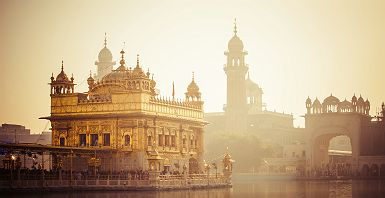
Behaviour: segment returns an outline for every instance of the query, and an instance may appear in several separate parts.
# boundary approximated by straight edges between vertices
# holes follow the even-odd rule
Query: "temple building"
[[[184,100],[166,99],[157,95],[156,88],[156,83],[149,71],[143,71],[138,54],[136,64],[133,68],[125,63],[125,51],[121,49],[119,67],[112,69],[114,63],[111,52],[107,47],[106,39],[104,45],[95,64],[99,68],[95,79],[91,73],[87,80],[88,86],[87,92],[76,92],[74,77],[69,78],[66,73],[62,62],[60,73],[56,77],[52,74],[51,80],[51,115],[44,118],[51,121],[52,133],[52,145],[57,147],[66,148],[76,151],[89,151],[89,154],[81,154],[73,156],[54,156],[53,163],[61,166],[65,170],[69,170],[69,161],[73,160],[71,170],[84,170],[90,167],[95,167],[98,171],[145,170],[154,169],[167,172],[174,171],[196,173],[201,171],[203,164],[203,131],[207,122],[203,120],[203,103],[198,86],[193,78],[187,89]]]
[[[234,24],[234,34],[228,43],[228,49],[223,53],[226,57],[226,63],[223,68],[227,78],[227,102],[223,107],[224,112],[211,112],[205,114],[205,118],[210,124],[207,128],[207,133],[214,133],[223,132],[237,134],[247,133],[257,135],[263,141],[267,143],[277,144],[281,145],[295,143],[293,142],[303,141],[303,130],[297,129],[293,127],[293,116],[290,114],[280,113],[273,111],[268,111],[265,107],[262,99],[263,91],[261,87],[251,79],[248,72],[250,66],[246,63],[245,56],[249,54],[244,49],[244,45],[238,34],[236,23]]]

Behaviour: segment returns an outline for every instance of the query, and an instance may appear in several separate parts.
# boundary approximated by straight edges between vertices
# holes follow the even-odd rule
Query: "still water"
[[[316,198],[339,197],[376,198],[385,197],[385,181],[375,180],[357,180],[353,181],[349,180],[343,181],[312,181],[274,180],[266,181],[256,180],[254,181],[234,181],[234,184],[232,188],[211,189],[193,190],[165,191],[154,191],[132,192],[119,191],[117,192],[76,192],[32,193],[13,195],[8,195],[2,196],[0,191],[0,197],[29,198],[52,198],[50,197],[59,198],[175,198],[179,197],[196,198],[247,198],[251,197],[270,198],[281,198],[285,197],[289,198],[306,197]]]

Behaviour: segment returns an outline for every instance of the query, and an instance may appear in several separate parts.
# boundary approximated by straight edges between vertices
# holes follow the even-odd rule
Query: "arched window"
[[[147,144],[148,146],[152,146],[152,139],[151,135],[148,135],[147,140]]]
[[[124,138],[125,145],[124,143],[125,146],[130,146],[130,141],[131,139],[129,135],[125,135]]]
[[[62,136],[59,140],[60,147],[61,146],[65,146],[65,138],[63,137]]]
[[[186,136],[183,136],[182,142],[183,148],[186,148],[187,140],[186,141]]]

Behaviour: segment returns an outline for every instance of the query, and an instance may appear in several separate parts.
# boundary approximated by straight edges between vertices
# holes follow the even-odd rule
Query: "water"
[[[129,192],[125,191],[75,192],[59,192],[31,193],[17,194],[2,196],[0,192],[0,197],[24,198],[49,198],[53,197],[58,198],[175,198],[179,197],[198,198],[249,198],[253,197],[264,198],[294,198],[303,197],[320,198],[347,197],[368,198],[385,197],[385,180],[359,180],[353,181],[349,180],[343,181],[305,181],[283,180],[277,180],[263,181],[259,180],[251,181],[234,181],[234,184],[232,188],[211,189],[191,190],[165,191],[151,191]]]

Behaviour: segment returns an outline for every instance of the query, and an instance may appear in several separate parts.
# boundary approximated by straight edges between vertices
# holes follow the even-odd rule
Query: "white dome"
[[[99,53],[98,57],[98,61],[101,62],[112,62],[112,58],[113,59],[111,51],[105,46]]]
[[[228,50],[231,51],[243,51],[244,45],[243,47],[243,43],[240,38],[236,35],[234,35],[230,40],[228,43]]]

